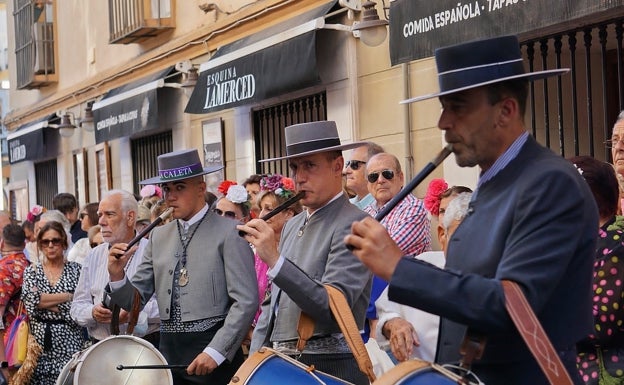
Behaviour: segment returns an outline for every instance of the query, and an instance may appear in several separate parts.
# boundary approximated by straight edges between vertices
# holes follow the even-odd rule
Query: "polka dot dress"
[[[50,348],[43,351],[39,357],[35,371],[30,383],[40,385],[54,385],[56,380],[64,366],[72,357],[75,352],[82,350],[85,346],[82,328],[73,321],[70,316],[71,302],[65,302],[58,305],[59,312],[53,312],[49,310],[37,308],[42,293],[53,293],[74,292],[77,285],[81,269],[80,265],[74,262],[66,262],[61,276],[55,285],[51,285],[45,275],[41,264],[29,266],[24,273],[22,297],[30,319],[31,331],[40,345],[44,347],[46,327],[50,328],[51,342]]]
[[[594,330],[578,347],[579,354],[577,360],[577,364],[581,377],[586,384],[596,384],[603,383],[624,384],[624,330],[622,326],[624,319],[624,292],[623,288],[624,276],[624,217],[617,218],[605,224],[599,231],[597,246],[596,260],[594,264],[593,301]],[[597,349],[600,349],[605,367],[610,376],[615,377],[614,381],[600,383],[600,367]]]

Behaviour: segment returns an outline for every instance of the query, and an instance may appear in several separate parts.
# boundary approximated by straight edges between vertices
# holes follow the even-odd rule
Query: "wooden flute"
[[[258,219],[266,221],[283,211],[289,208],[293,204],[300,200],[305,196],[305,192],[302,191],[290,198],[280,205],[265,215]],[[239,235],[243,237],[247,235],[244,231],[240,230]]]

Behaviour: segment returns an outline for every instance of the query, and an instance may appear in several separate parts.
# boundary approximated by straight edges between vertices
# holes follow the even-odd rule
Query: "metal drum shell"
[[[121,384],[146,385],[174,385],[170,369],[125,369],[121,371],[116,369],[118,365],[167,365],[167,361],[157,349],[147,341],[135,336],[120,335],[107,338],[78,353],[66,364],[57,380],[55,385],[98,385]]]

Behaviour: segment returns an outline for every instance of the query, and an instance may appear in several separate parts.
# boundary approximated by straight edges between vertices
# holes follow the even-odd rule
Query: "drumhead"
[[[74,385],[98,385],[121,384],[144,385],[174,385],[170,369],[131,369],[117,370],[118,365],[130,366],[143,365],[168,365],[162,354],[148,342],[140,338],[133,336],[121,335],[107,338],[92,346],[79,357],[79,362],[74,375]]]

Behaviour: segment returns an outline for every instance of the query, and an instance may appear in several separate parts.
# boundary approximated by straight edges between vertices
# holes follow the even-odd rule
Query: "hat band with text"
[[[162,180],[167,180],[185,178],[194,176],[202,173],[203,169],[201,163],[195,163],[195,164],[174,168],[169,169],[159,170],[159,175]]]
[[[339,138],[330,138],[332,139],[317,140],[309,142],[303,142],[286,146],[286,151],[288,156],[293,155],[304,153],[317,150],[322,150],[326,148],[333,147],[341,145]]]

